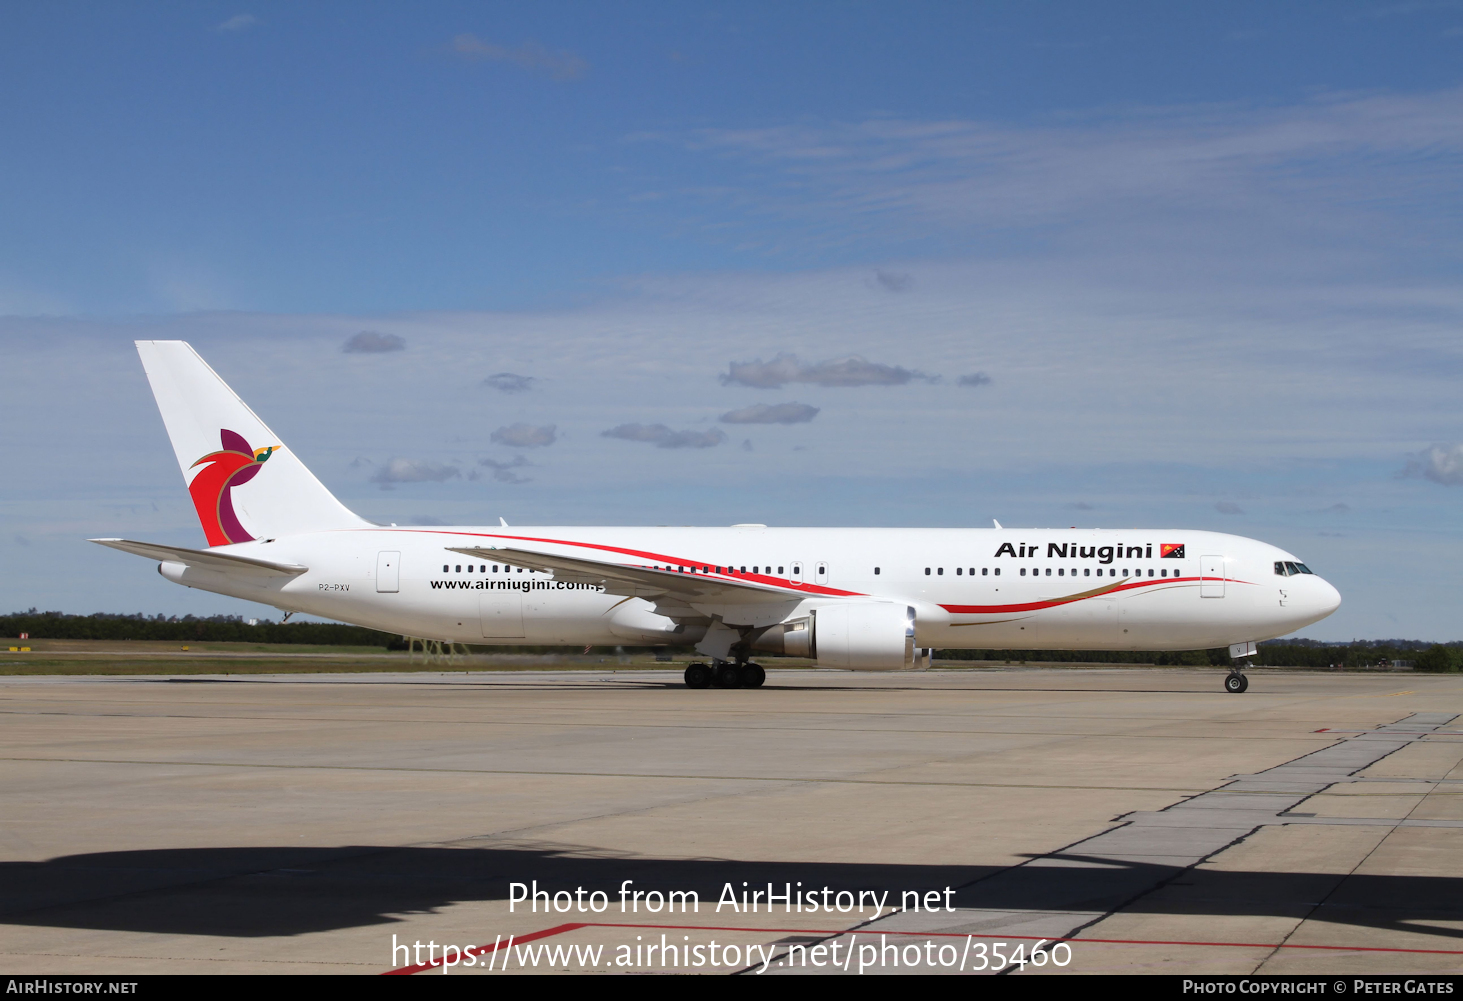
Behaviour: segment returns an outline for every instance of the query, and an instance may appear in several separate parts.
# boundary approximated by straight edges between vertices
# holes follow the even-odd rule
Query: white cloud
[[[344,353],[387,353],[405,350],[405,340],[398,335],[366,331],[361,331],[349,338],[342,347]]]
[[[541,447],[551,445],[557,440],[557,430],[555,425],[536,426],[520,422],[512,425],[498,428],[490,436],[493,442],[514,447]]]
[[[964,119],[922,120],[891,118],[745,129],[706,129],[689,135],[644,137],[674,143],[725,166],[722,183],[682,189],[665,203],[676,219],[684,218],[687,199],[725,207],[732,217],[709,220],[707,235],[780,255],[821,253],[857,242],[887,249],[905,240],[921,249],[971,247],[976,253],[1009,245],[1029,254],[1033,237],[1049,252],[1084,252],[1116,269],[1149,255],[1173,268],[1210,254],[1259,271],[1273,258],[1299,270],[1316,263],[1293,257],[1297,242],[1335,257],[1340,250],[1375,255],[1378,233],[1419,248],[1437,238],[1451,239],[1450,216],[1433,213],[1429,206],[1463,197],[1463,88],[1426,94],[1327,95],[1289,106],[1256,108],[1234,104],[1111,109],[1023,124]]]
[[[528,391],[536,380],[532,377],[524,376],[508,372],[500,372],[492,375],[483,380],[483,385],[508,393],[519,393]]]
[[[820,408],[796,402],[790,402],[774,405],[758,404],[735,410],[722,414],[719,420],[725,423],[738,424],[790,424],[811,422],[819,412]]]
[[[911,274],[881,270],[875,270],[875,280],[879,287],[891,292],[900,292],[909,291],[913,286],[913,278]]]
[[[220,32],[237,32],[249,29],[260,23],[259,19],[253,15],[245,13],[234,15],[216,26],[214,30]]]
[[[532,465],[524,456],[519,455],[508,461],[503,461],[485,458],[479,460],[479,465],[491,469],[493,477],[496,481],[517,484],[529,483],[532,479],[519,476],[515,470]],[[478,474],[474,471],[469,478],[476,479]]]
[[[903,385],[915,379],[930,379],[922,373],[886,364],[868,362],[857,355],[811,364],[802,362],[796,355],[780,353],[770,362],[756,361],[730,364],[729,371],[719,377],[724,385],[738,384],[758,388],[779,388],[788,383],[803,383],[828,387],[849,387],[875,385]]]
[[[708,448],[718,446],[726,440],[726,435],[718,429],[702,432],[686,430],[676,431],[663,424],[646,425],[637,423],[626,423],[602,432],[600,436],[631,441],[654,443],[659,448],[675,449],[682,448]]]
[[[442,482],[460,477],[460,471],[457,467],[423,460],[393,457],[372,475],[371,481],[380,485],[383,490],[390,490],[397,483]]]
[[[1420,476],[1444,485],[1463,485],[1463,442],[1435,444],[1421,452],[1408,456],[1407,463],[1403,471],[1403,476]]]
[[[510,63],[530,70],[543,71],[557,81],[572,81],[582,78],[590,66],[581,56],[564,50],[552,51],[531,40],[513,48],[482,40],[471,34],[458,34],[453,41],[450,49],[458,55],[467,59]]]

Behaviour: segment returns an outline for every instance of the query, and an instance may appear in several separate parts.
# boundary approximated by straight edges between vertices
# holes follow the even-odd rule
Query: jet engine
[[[781,623],[764,632],[753,644],[754,650],[816,659],[818,666],[858,670],[910,670],[915,668],[915,608],[900,603],[884,601],[847,601],[814,609],[809,616]]]

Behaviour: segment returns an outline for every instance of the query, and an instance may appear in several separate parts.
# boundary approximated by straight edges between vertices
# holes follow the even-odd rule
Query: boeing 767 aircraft
[[[91,540],[159,562],[158,573],[179,584],[408,636],[479,645],[691,645],[708,661],[685,669],[689,687],[758,687],[766,675],[751,658],[759,651],[813,658],[819,666],[863,670],[907,670],[924,661],[915,650],[972,648],[1182,651],[1228,646],[1237,663],[1256,652],[1255,642],[1289,633],[1330,615],[1340,604],[1339,592],[1293,555],[1262,542],[1218,533],[1169,529],[927,529],[771,528],[757,523],[718,528],[576,527],[399,527],[374,524],[347,510],[185,341],[140,341],[136,344],[209,546],[194,549],[117,539]],[[1237,666],[1223,682],[1229,692],[1245,692],[1248,682]]]

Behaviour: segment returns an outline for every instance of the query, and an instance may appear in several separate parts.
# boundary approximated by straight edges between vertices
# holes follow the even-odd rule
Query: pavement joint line
[[[109,764],[262,769],[505,775],[606,778],[654,779],[825,784],[858,784],[869,785],[1033,789],[1093,789],[1109,791],[1203,793],[1191,788],[1163,787],[1076,785],[1050,785],[1015,783],[968,783],[913,780],[887,780],[785,776],[735,776],[656,773],[625,773],[531,770],[445,768],[391,766],[319,765],[261,763],[166,761],[119,759],[45,758],[5,756],[0,761],[54,763]]]
[[[868,716],[922,720],[945,718],[976,720],[1023,720],[1028,719],[1073,721],[1091,717],[1086,714],[1054,717],[1050,714],[1023,714],[994,711],[959,713],[935,710],[929,711],[894,710],[881,708],[876,710],[836,709],[779,710],[776,715],[801,719],[810,716]],[[1228,726],[1238,722],[1228,717],[1193,716],[1103,715],[1103,721],[1116,720],[1149,723],[1155,726],[1205,725]],[[697,709],[706,715],[740,717],[766,715],[757,710],[707,704]],[[1277,727],[1308,722],[1287,717],[1237,721],[1260,727]],[[598,706],[560,706],[553,711],[566,715],[603,714],[603,708]],[[1403,732],[1350,728],[1321,728],[1310,733],[1365,734],[1380,732],[1393,733]],[[242,711],[249,707],[281,707],[276,701],[236,701],[224,704]],[[635,711],[650,714],[684,712],[684,706],[639,706]],[[88,715],[59,710],[0,710],[20,714],[61,714]],[[334,703],[340,708],[372,709],[380,703]],[[440,704],[393,706],[393,709],[419,709],[440,711]],[[1451,731],[1413,731],[1421,735],[1463,735],[1463,730]],[[196,700],[190,704],[219,707],[217,701]],[[0,702],[27,700],[0,695]],[[123,714],[110,715],[166,716],[175,714]],[[114,705],[127,700],[107,699],[107,704]],[[138,700],[139,704],[149,704],[149,700]]]
[[[1322,910],[1336,894],[1348,879],[1363,868],[1368,860],[1389,840],[1399,827],[1405,825],[1427,797],[1425,793],[1408,811],[1406,816],[1397,823],[1390,825],[1390,829],[1352,866],[1350,870],[1334,883],[1329,892],[1298,921],[1291,928],[1282,939],[1281,948],[1291,939],[1310,918]],[[1453,716],[1449,718],[1437,720],[1434,729],[1438,729],[1455,721],[1459,717]],[[1268,957],[1256,966],[1253,972],[1257,972],[1273,958],[1279,947]],[[1356,769],[1357,773],[1364,769]],[[1328,790],[1333,787],[1327,786]],[[1407,717],[1411,719],[1416,717]]]
[[[929,719],[1049,720],[1076,721],[1093,718],[1089,713],[1066,715],[1002,712],[998,706],[980,711],[958,713],[940,709],[921,710],[885,708],[865,710],[847,709],[778,709],[774,715],[800,719],[821,716]],[[1228,726],[1241,721],[1253,726],[1276,727],[1306,724],[1313,721],[1272,716],[1261,720],[1236,720],[1230,717],[1162,715],[1117,715],[1101,714],[1101,721],[1130,721],[1138,724],[1167,725],[1201,725]],[[245,708],[256,707],[282,707],[276,700],[231,700],[226,702],[199,699],[195,700],[175,700],[175,704]],[[696,709],[706,716],[757,717],[766,715],[765,711],[707,704]],[[153,700],[90,697],[81,699],[59,700],[69,704],[91,701],[104,702],[108,705],[128,704],[151,705]],[[598,715],[605,711],[599,706],[556,706],[553,711],[567,716]],[[635,711],[651,715],[684,713],[684,707],[639,705]],[[412,709],[441,711],[441,703],[420,704],[392,704],[393,711]],[[382,706],[376,702],[353,703],[332,702],[335,708],[373,709]],[[0,703],[42,701],[37,697],[7,697],[0,693]],[[1347,728],[1324,728],[1310,732],[1364,733],[1373,731]],[[9,710],[16,712],[43,712],[47,710]],[[1462,735],[1463,731],[1442,731]]]
[[[1171,871],[1156,878],[1135,868],[1131,886],[1117,887],[1115,901],[1098,912],[1089,907],[1047,908],[1045,921],[1061,921],[1062,914],[1091,913],[1091,917],[1074,927],[1057,925],[1049,938],[1079,941],[1082,932],[1125,910],[1232,847],[1245,841],[1263,827],[1304,823],[1308,818],[1281,817],[1312,797],[1331,789],[1417,740],[1408,731],[1388,730],[1387,726],[1425,726],[1431,721],[1436,729],[1456,722],[1457,714],[1415,712],[1366,734],[1345,738],[1254,774],[1232,776],[1226,783],[1157,811],[1136,811],[1118,817],[1118,825],[1061,848],[976,879],[958,889],[972,889],[986,883],[983,892],[999,895],[1002,883],[1016,878],[1010,874],[1027,867],[1044,868],[1040,863],[1099,859],[1115,864],[1141,866],[1155,858],[1171,858]],[[1277,809],[1205,808],[1197,802],[1211,796],[1216,803],[1245,792],[1291,801]],[[1022,927],[1040,922],[1043,912],[1006,908],[998,909],[1007,924]],[[1287,934],[1280,945],[1253,944],[1274,954],[1317,909],[1313,908]],[[1402,821],[1392,818],[1368,826],[1390,827],[1393,833]],[[1266,788],[1266,784],[1279,781],[1301,787],[1293,790]],[[1343,874],[1327,898],[1345,881]],[[1261,788],[1242,788],[1248,780]],[[1223,824],[1229,812],[1234,823]]]
[[[975,737],[986,736],[1046,737],[1061,740],[1072,740],[1086,737],[1145,740],[1223,740],[1242,741],[1269,740],[1303,740],[1311,734],[1247,734],[1143,733],[1112,731],[1065,731],[974,729],[952,730],[924,728],[873,728],[813,727],[788,725],[753,727],[712,724],[615,723],[599,722],[584,724],[526,721],[469,719],[453,720],[431,719],[311,717],[138,713],[86,713],[3,709],[0,715],[135,719],[185,719],[235,721],[254,724],[265,723],[321,723],[350,724],[413,723],[427,725],[517,726],[544,729],[560,728],[569,726],[613,729],[682,730],[726,729],[741,732],[751,729],[762,732],[793,730],[804,732],[839,733],[938,734]]]

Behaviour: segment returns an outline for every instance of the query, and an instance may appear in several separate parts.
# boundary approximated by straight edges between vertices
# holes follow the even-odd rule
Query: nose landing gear
[[[1248,680],[1243,673],[1243,668],[1252,662],[1248,659],[1257,656],[1259,646],[1253,640],[1229,645],[1229,653],[1232,664],[1230,672],[1224,680],[1224,691],[1234,694],[1244,693],[1248,687]]]

